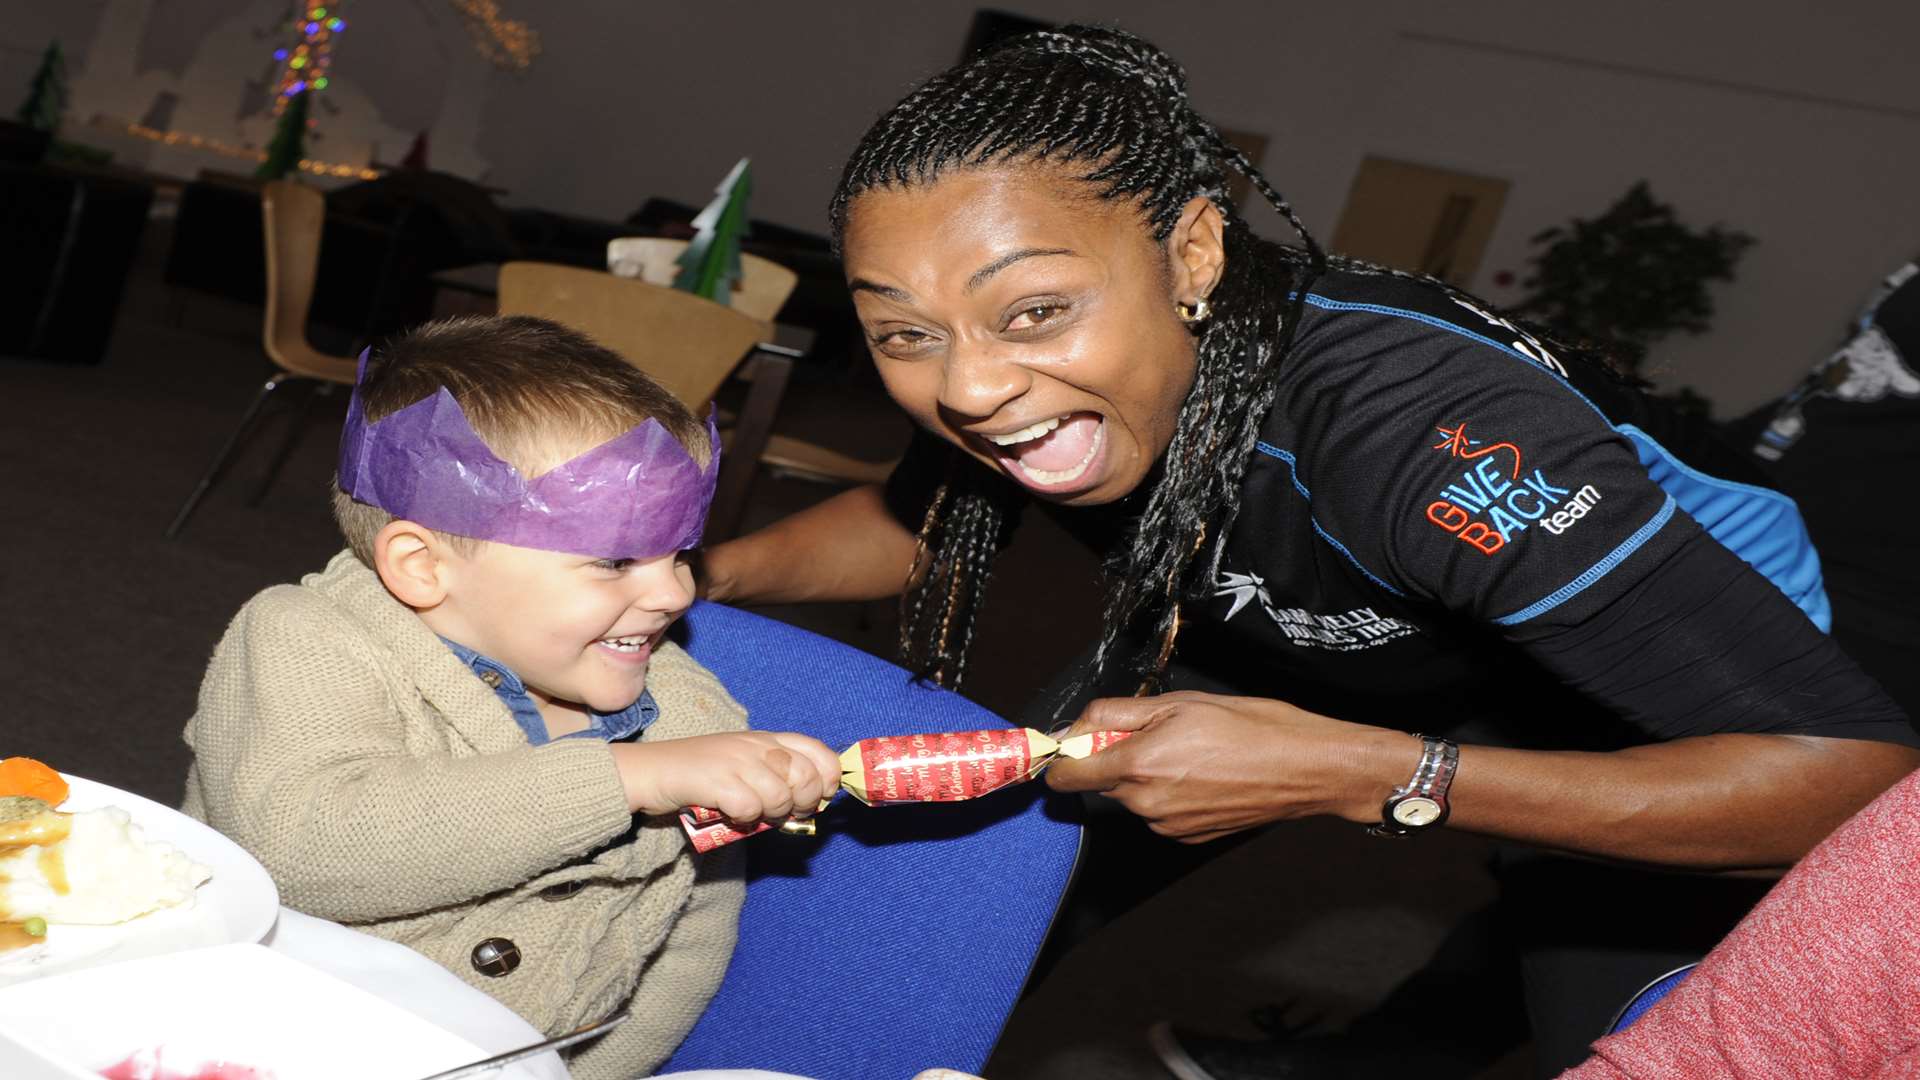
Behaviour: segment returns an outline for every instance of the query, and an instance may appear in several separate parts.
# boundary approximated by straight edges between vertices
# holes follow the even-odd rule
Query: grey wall
[[[1486,2],[1468,6],[1381,0],[1368,5],[1029,0],[1012,6],[1039,18],[1114,20],[1159,42],[1189,66],[1196,103],[1223,126],[1269,134],[1265,168],[1320,233],[1330,233],[1362,155],[1377,154],[1507,178],[1513,189],[1475,287],[1498,302],[1517,295],[1490,283],[1500,269],[1523,274],[1528,236],[1548,225],[1597,212],[1641,177],[1693,223],[1722,221],[1758,236],[1709,336],[1670,343],[1655,353],[1670,384],[1692,384],[1732,412],[1774,395],[1827,348],[1872,281],[1920,247],[1920,98],[1911,70],[1920,4],[1885,1],[1844,10],[1776,0],[1739,4]],[[546,50],[525,74],[494,72],[476,56],[458,19],[441,0],[339,0],[348,20],[315,154],[340,160],[397,159],[417,130],[430,129],[434,164],[510,189],[506,201],[618,218],[652,193],[700,203],[738,155],[755,158],[757,215],[816,230],[841,159],[868,120],[924,74],[956,59],[974,4],[864,0],[683,5],[645,0],[505,0],[503,8],[539,29]],[[0,43],[0,86],[24,86],[43,38],[58,32],[76,60],[75,119],[142,116],[158,92],[177,93],[176,126],[238,142],[265,142],[269,119],[247,106],[246,82],[261,79],[282,0],[28,0],[23,18],[15,1]],[[187,150],[126,145],[122,156],[183,173],[214,162]]]

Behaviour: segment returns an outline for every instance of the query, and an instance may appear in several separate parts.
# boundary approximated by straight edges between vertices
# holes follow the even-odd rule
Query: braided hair
[[[1269,410],[1309,288],[1330,262],[1289,203],[1238,148],[1192,108],[1182,66],[1152,44],[1118,29],[1074,26],[1020,36],[927,80],[879,118],[861,139],[846,166],[828,210],[834,246],[839,251],[853,200],[868,190],[928,185],[950,170],[1009,164],[1044,164],[1070,169],[1100,199],[1132,201],[1156,242],[1166,240],[1191,198],[1208,198],[1225,220],[1223,275],[1208,299],[1213,315],[1197,327],[1195,378],[1129,539],[1109,559],[1110,595],[1089,681],[1105,670],[1123,633],[1149,618],[1153,643],[1131,659],[1145,692],[1158,687],[1179,631],[1181,601],[1199,594],[1214,578],[1240,507],[1240,484]],[[902,606],[902,656],[926,679],[958,686],[1006,516],[981,472],[957,449],[922,524]],[[1251,233],[1226,190],[1228,168],[1245,177],[1298,234],[1298,247],[1262,240]],[[1340,269],[1401,273],[1340,259]]]

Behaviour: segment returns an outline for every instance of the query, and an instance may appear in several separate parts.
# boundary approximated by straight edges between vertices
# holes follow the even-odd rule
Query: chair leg
[[[292,376],[282,371],[269,378],[247,409],[239,423],[179,510],[163,535],[168,539],[176,538],[201,500],[226,470],[245,435],[253,425],[266,402],[273,392]]]
[[[724,460],[716,494],[708,519],[706,535],[707,542],[729,539],[736,534],[743,516],[746,499],[792,369],[792,360],[787,356],[764,352],[751,361],[755,364],[752,381],[735,430],[735,437]]]
[[[311,415],[313,404],[317,398],[330,396],[334,384],[315,380],[313,388],[301,400],[288,422],[288,427],[280,445],[246,502],[248,507],[257,507],[264,499],[272,484],[294,451]]]

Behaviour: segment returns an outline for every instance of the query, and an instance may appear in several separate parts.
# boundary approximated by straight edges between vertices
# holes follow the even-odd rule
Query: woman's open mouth
[[[1034,491],[1052,494],[1062,494],[1093,486],[1106,442],[1104,418],[1097,413],[1079,412],[1039,422],[1012,433],[981,436],[992,445],[995,455],[1013,478]]]

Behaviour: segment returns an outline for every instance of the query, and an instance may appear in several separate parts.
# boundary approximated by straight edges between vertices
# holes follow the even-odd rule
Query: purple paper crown
[[[530,482],[478,437],[455,398],[445,388],[372,424],[365,420],[360,390],[366,374],[367,353],[363,351],[341,442],[337,479],[342,490],[356,500],[441,532],[524,547],[605,558],[653,558],[698,546],[716,486],[721,443],[711,414],[707,426],[712,452],[705,470],[655,418],[558,466]]]

